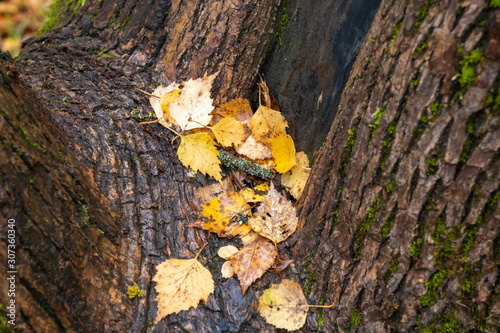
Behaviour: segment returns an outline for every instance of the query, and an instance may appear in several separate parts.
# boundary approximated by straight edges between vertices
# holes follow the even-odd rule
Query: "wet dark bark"
[[[297,258],[312,252],[308,263],[294,264],[278,276],[268,273],[242,296],[237,279],[220,279],[221,262],[215,251],[228,241],[211,236],[203,260],[215,276],[216,290],[207,303],[169,317],[155,325],[155,332],[250,332],[275,331],[252,308],[261,289],[285,277],[301,281],[310,303],[338,303],[334,310],[311,311],[303,332],[314,332],[323,321],[322,331],[415,331],[429,325],[451,322],[465,329],[495,330],[500,312],[498,266],[499,258],[499,110],[485,104],[494,85],[493,99],[498,93],[500,12],[481,1],[431,3],[427,15],[421,14],[425,1],[383,1],[360,52],[337,111],[335,106],[345,73],[332,68],[332,63],[347,69],[364,34],[364,19],[355,24],[358,34],[339,36],[353,15],[369,17],[377,2],[360,11],[356,1],[333,1],[318,7],[293,1],[265,0],[260,2],[198,1],[89,1],[73,15],[71,5],[53,30],[26,44],[16,66],[4,58],[2,67],[1,108],[0,216],[17,220],[19,277],[18,324],[19,331],[113,331],[150,332],[157,311],[153,278],[156,265],[169,257],[190,258],[208,237],[205,233],[191,228],[193,191],[207,180],[189,178],[169,142],[142,130],[133,115],[148,115],[148,100],[133,88],[150,90],[158,84],[218,72],[213,95],[218,103],[238,96],[255,97],[255,78],[267,57],[266,72],[292,128],[298,146],[312,150],[323,137],[317,133],[336,117],[313,170],[313,175],[299,206],[302,229],[281,249]],[[460,69],[459,60],[477,47],[485,58],[476,66],[477,79],[464,90],[453,77]],[[146,296],[129,301],[125,291],[136,281]],[[377,127],[371,115],[384,110]],[[284,14],[288,14],[290,25],[283,34]],[[345,54],[331,47],[346,44]],[[5,277],[0,272],[0,287],[5,290]],[[457,55],[458,43],[463,46],[463,56]],[[311,23],[309,31],[296,22]],[[152,125],[153,130],[168,136],[159,127]],[[0,238],[5,242],[5,224]],[[279,50],[269,57],[275,45]]]

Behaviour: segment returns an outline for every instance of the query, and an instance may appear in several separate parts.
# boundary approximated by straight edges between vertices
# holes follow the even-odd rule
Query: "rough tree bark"
[[[311,311],[303,331],[343,331],[494,330],[499,326],[500,312],[498,265],[500,259],[499,120],[500,12],[484,1],[383,1],[358,56],[335,116],[336,87],[342,86],[344,71],[334,72],[330,59],[347,68],[357,43],[350,46],[342,63],[331,46],[340,38],[337,33],[356,12],[370,18],[370,10],[358,11],[357,1],[331,1],[318,7],[296,1],[263,0],[259,4],[243,1],[88,1],[79,9],[79,2],[69,2],[55,29],[27,43],[15,65],[6,57],[2,58],[0,208],[1,219],[16,218],[18,277],[18,331],[117,331],[150,332],[156,313],[155,290],[151,280],[157,264],[169,257],[190,258],[207,238],[206,233],[190,228],[193,192],[205,179],[190,180],[168,142],[143,131],[132,115],[147,115],[147,100],[133,88],[150,89],[160,83],[202,76],[205,72],[219,72],[213,92],[217,102],[254,93],[255,76],[274,45],[284,44],[268,63],[267,73],[288,118],[294,122],[295,140],[311,154],[319,138],[299,137],[329,126],[328,119],[335,119],[314,166],[312,176],[298,206],[302,228],[281,249],[292,258],[312,253],[307,262],[292,265],[278,276],[267,274],[242,297],[237,279],[221,279],[217,248],[228,241],[210,237],[204,260],[216,278],[216,291],[206,304],[167,318],[154,326],[158,332],[243,332],[276,331],[251,308],[260,290],[285,277],[301,281],[310,303],[337,303],[336,309]],[[283,29],[284,22],[305,22],[308,16],[312,22],[310,30],[304,29],[296,45],[290,43],[298,30]],[[130,302],[125,290],[136,281],[146,296]],[[311,45],[320,58],[305,55],[303,45]],[[362,19],[353,41],[364,37]],[[0,272],[0,287],[6,290],[5,270]],[[1,242],[6,243],[6,226],[1,224]],[[280,65],[280,56],[292,65]],[[2,249],[0,258],[4,263],[7,255]],[[323,22],[325,35],[317,34]],[[2,293],[0,300],[4,305],[8,297]],[[316,44],[310,40],[325,38]]]

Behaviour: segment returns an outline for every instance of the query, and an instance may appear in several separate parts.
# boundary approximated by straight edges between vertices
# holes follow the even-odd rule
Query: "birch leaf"
[[[224,192],[217,197],[211,200],[209,204],[205,205],[202,211],[202,215],[209,219],[206,222],[198,221],[193,224],[194,227],[198,227],[215,233],[220,237],[229,237],[231,238],[238,235],[246,235],[252,228],[246,224],[239,225],[239,222],[230,222],[238,214],[242,213],[249,214],[250,212],[250,207],[238,193],[234,192]]]
[[[227,103],[222,104],[217,108],[210,113],[219,120],[226,117],[231,117],[245,125],[249,123],[253,115],[252,109],[248,100],[240,98],[236,98]]]
[[[181,136],[181,143],[177,151],[178,158],[184,166],[189,167],[195,171],[199,171],[215,178],[220,183],[222,183],[222,178],[221,173],[220,162],[218,158],[219,154],[215,146],[216,144],[208,133],[198,133],[185,136]]]
[[[226,246],[219,248],[218,253],[219,256],[224,259],[228,259],[229,258],[234,254],[238,252],[238,248],[232,245],[227,245],[229,246]]]
[[[247,139],[250,134],[250,131],[243,124],[236,120],[232,118],[224,118],[211,128],[217,140],[222,146],[227,147],[236,146],[242,144]]]
[[[274,263],[277,253],[275,246],[268,240],[262,237],[258,237],[255,241],[245,246],[230,258],[231,263],[242,287],[242,293],[244,295],[249,286],[256,280],[262,276]]]
[[[269,323],[276,327],[292,331],[300,329],[305,324],[309,307],[299,283],[286,279],[279,284],[274,284],[262,294],[258,301],[257,308],[261,316]]]
[[[221,274],[223,278],[229,278],[233,276],[234,274],[234,269],[232,265],[231,261],[225,261],[221,268]]]
[[[271,148],[272,155],[276,164],[275,170],[280,173],[284,173],[288,171],[296,164],[295,155],[295,148],[293,140],[289,135],[282,135],[275,138],[268,139],[268,142]]]
[[[250,127],[255,138],[259,142],[266,142],[269,138],[274,137],[286,135],[286,131],[287,123],[285,119],[280,112],[271,109],[265,106],[261,105],[253,116],[250,122]]]
[[[272,158],[272,154],[270,149],[262,143],[256,141],[254,136],[250,135],[243,144],[235,147],[235,149],[239,154],[247,157],[253,160],[263,160],[267,159]]]
[[[309,160],[307,156],[304,152],[300,152],[295,155],[295,159],[298,164],[293,167],[286,173],[282,175],[281,180],[282,185],[287,188],[294,198],[298,200],[300,197],[304,188],[311,171],[309,167]]]
[[[176,82],[166,87],[159,85],[155,90],[149,100],[152,107],[158,119],[160,124],[167,127],[173,124],[177,125],[174,119],[170,117],[169,105],[173,102],[180,97],[181,89],[178,89],[179,86]],[[154,97],[156,96],[161,98]]]
[[[290,202],[282,195],[275,190],[273,183],[271,183],[270,189],[266,197],[260,205],[256,213],[248,222],[254,231],[276,243],[284,241],[296,230],[298,222],[295,209]]]
[[[211,87],[216,74],[196,79],[191,79],[182,83],[183,87],[181,96],[173,103],[169,104],[169,109],[170,115],[183,130],[188,130],[196,128],[202,128],[206,125],[208,125],[212,117],[210,114],[213,109],[213,101],[210,96]]]
[[[192,259],[169,259],[157,266],[157,272],[153,279],[156,283],[156,290],[158,294],[156,299],[158,303],[158,311],[155,323],[157,323],[163,318],[173,313],[177,313],[184,310],[187,310],[192,307],[196,307],[201,300],[207,302],[208,296],[214,292],[214,282],[210,271],[204,267],[197,259],[198,255]]]

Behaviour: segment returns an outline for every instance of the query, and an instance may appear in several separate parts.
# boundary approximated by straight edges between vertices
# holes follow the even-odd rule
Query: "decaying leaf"
[[[221,183],[222,181],[220,162],[218,158],[219,154],[215,146],[216,144],[210,136],[206,133],[198,133],[185,136],[181,136],[181,143],[177,152],[179,159],[183,165],[196,171],[199,171],[213,177]]]
[[[273,284],[270,289],[266,289],[258,301],[257,308],[261,316],[269,323],[278,328],[286,329],[290,331],[298,330],[305,324],[309,307],[307,301],[299,284],[291,280],[285,279],[279,284]]]
[[[238,248],[232,245],[229,245],[219,248],[218,253],[219,256],[224,259],[228,259],[229,258],[234,254],[238,252]]]
[[[241,155],[245,156],[253,160],[263,160],[272,158],[272,154],[270,149],[262,143],[256,141],[253,135],[250,135],[243,144],[235,147],[236,151]]]
[[[271,109],[265,106],[261,105],[253,116],[250,122],[250,126],[253,135],[258,142],[266,142],[270,138],[275,137],[282,136],[286,135],[286,131],[287,123],[285,119],[280,112]]]
[[[181,90],[178,88],[178,84],[172,84],[167,87],[159,86],[156,88],[149,100],[152,107],[158,119],[160,124],[167,127],[173,124],[178,125],[173,118],[171,118],[169,110],[169,105],[180,97]]]
[[[275,190],[273,183],[271,183],[270,189],[266,197],[260,205],[256,213],[248,222],[254,231],[276,243],[282,242],[292,234],[296,230],[298,222],[295,209],[290,202],[282,195]]]
[[[191,79],[182,83],[183,85],[181,96],[174,103],[170,103],[169,108],[170,115],[183,130],[187,130],[205,127],[202,125],[208,125],[212,117],[210,113],[213,109],[213,101],[210,96],[210,92],[213,80],[215,79],[216,74],[196,79]]]
[[[224,118],[211,128],[217,140],[222,146],[227,147],[234,145],[236,146],[244,143],[250,134],[250,130],[241,123],[233,118]]]
[[[202,300],[206,302],[209,295],[214,292],[214,282],[210,271],[204,267],[197,259],[198,255],[192,259],[169,259],[157,266],[157,272],[153,279],[156,283],[156,290],[158,294],[156,299],[158,303],[158,312],[155,322],[157,323],[163,318],[173,313],[177,313],[183,310],[187,310],[192,307],[197,307],[198,303]]]
[[[235,254],[230,259],[235,272],[237,275],[242,287],[242,293],[244,295],[249,286],[256,280],[262,276],[273,264],[277,253],[274,244],[262,237],[258,237],[255,241],[245,246]]]
[[[232,265],[231,261],[225,261],[221,268],[221,273],[223,278],[229,278],[233,276],[234,274],[234,269]]]
[[[284,173],[288,171],[296,164],[295,155],[295,148],[293,140],[289,135],[282,135],[275,138],[268,139],[268,144],[270,145],[273,157],[276,164],[275,170],[280,173]]]
[[[277,111],[280,111],[279,105],[277,104],[276,99],[272,96],[266,83],[261,76],[261,82],[257,83],[260,89],[260,93],[261,93],[263,98],[264,104],[267,107],[273,109]]]
[[[245,224],[240,225],[238,222],[231,222],[231,220],[239,214],[250,214],[250,207],[238,193],[234,192],[223,192],[218,197],[213,199],[203,208],[202,215],[209,219],[206,221],[198,221],[193,224],[194,227],[198,227],[215,233],[220,237],[233,237],[239,235],[246,235],[251,229],[249,225]]]
[[[241,236],[240,235],[240,240],[241,240],[243,245],[246,245],[251,243],[256,240],[259,236],[260,235],[252,230],[245,235]]]
[[[287,188],[294,198],[299,199],[301,195],[306,183],[310,173],[309,162],[307,155],[303,152],[298,152],[300,153],[296,153],[295,158],[297,165],[296,165],[286,173],[282,175],[281,180],[282,185]]]
[[[213,118],[218,118],[217,122],[222,118],[229,117],[233,118],[238,121],[245,125],[249,123],[253,115],[252,109],[248,100],[241,98],[236,98],[227,103],[222,104],[217,108],[210,113],[215,117]]]
[[[285,269],[292,263],[296,261],[297,260],[289,259],[282,259],[280,257],[278,261],[277,259],[275,265],[269,270],[274,274],[278,274]]]

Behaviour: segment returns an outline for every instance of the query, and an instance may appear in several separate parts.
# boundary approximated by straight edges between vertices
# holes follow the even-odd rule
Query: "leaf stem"
[[[336,303],[332,303],[331,305],[306,305],[308,307],[323,308],[332,308],[335,304]]]
[[[136,88],[134,89],[142,92],[143,92],[143,93],[152,97],[154,97],[160,99],[161,99],[161,97],[151,94],[145,91],[138,88]]]
[[[206,242],[202,247],[197,254],[194,259],[197,259],[200,254],[203,250],[208,244],[208,242]]]

